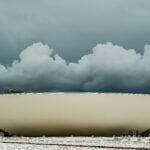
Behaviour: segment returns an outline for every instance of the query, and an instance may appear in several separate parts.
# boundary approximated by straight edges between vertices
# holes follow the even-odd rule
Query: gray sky
[[[137,92],[150,93],[150,44],[150,15],[150,1],[146,0],[12,0],[0,0],[0,92],[7,87],[12,88],[20,88],[26,91],[88,91],[95,92],[99,91],[120,92]]]
[[[72,61],[76,61],[82,56],[88,53],[90,49],[96,45],[97,43],[110,42],[123,46],[126,48],[133,48],[142,51],[143,47],[146,43],[150,43],[150,18],[149,20],[150,12],[150,1],[146,0],[12,0],[0,0],[0,60],[1,64],[5,64],[10,63],[19,56],[20,52],[25,48],[33,43],[38,42],[42,42],[54,48],[58,53],[62,57],[67,60]]]

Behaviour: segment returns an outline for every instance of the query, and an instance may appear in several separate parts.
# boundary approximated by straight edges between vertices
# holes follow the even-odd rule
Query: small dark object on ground
[[[128,134],[126,135],[133,136],[139,136],[139,134],[138,130],[129,130]]]
[[[7,89],[3,91],[5,92],[3,93],[8,94],[21,93],[24,93],[24,91],[20,89]]]
[[[13,135],[11,133],[6,131],[2,129],[0,129],[0,136],[5,137],[9,137]]]

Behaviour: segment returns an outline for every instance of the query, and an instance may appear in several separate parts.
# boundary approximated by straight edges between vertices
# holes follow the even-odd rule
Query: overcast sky
[[[26,91],[88,91],[95,92],[99,91],[122,92],[133,92],[150,93],[150,18],[150,0],[0,0],[0,92],[7,87],[12,88],[20,88]]]
[[[33,43],[40,42],[47,44],[52,47],[57,51],[60,56],[69,61],[76,61],[82,56],[88,53],[90,49],[96,45],[97,43],[110,42],[123,46],[126,48],[133,48],[141,52],[145,44],[146,43],[150,43],[150,0],[12,0],[0,0],[0,60],[1,64],[5,64],[10,63],[19,56],[20,52],[25,48]]]

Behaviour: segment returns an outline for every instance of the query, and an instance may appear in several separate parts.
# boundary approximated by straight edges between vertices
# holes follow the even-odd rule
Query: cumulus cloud
[[[0,65],[0,84],[1,90],[6,87],[13,88],[20,88],[26,91],[85,91],[98,92],[102,91],[119,92],[137,92],[150,93],[150,45],[145,45],[144,54],[139,54],[133,49],[128,50],[116,45],[114,45],[111,43],[102,44],[98,44],[92,49],[92,53],[85,55],[76,63],[68,63],[62,58],[57,54],[53,56],[52,53],[54,50],[49,48],[48,46],[41,43],[35,43],[24,50],[19,54],[19,59],[14,61],[11,66],[6,66]]]

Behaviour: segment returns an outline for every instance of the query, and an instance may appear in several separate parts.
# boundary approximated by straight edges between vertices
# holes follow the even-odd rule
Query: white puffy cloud
[[[98,44],[92,49],[92,53],[84,56],[76,63],[68,63],[57,54],[52,57],[52,51],[48,46],[41,43],[35,43],[24,50],[20,53],[19,57],[20,59],[13,62],[11,66],[6,66],[0,65],[0,87],[3,88],[8,87],[15,88],[19,88],[23,89],[27,91],[109,91],[144,92],[150,92],[150,45],[145,45],[144,54],[142,55],[138,53],[133,49],[127,50],[122,47],[115,45],[111,43],[102,44]]]

